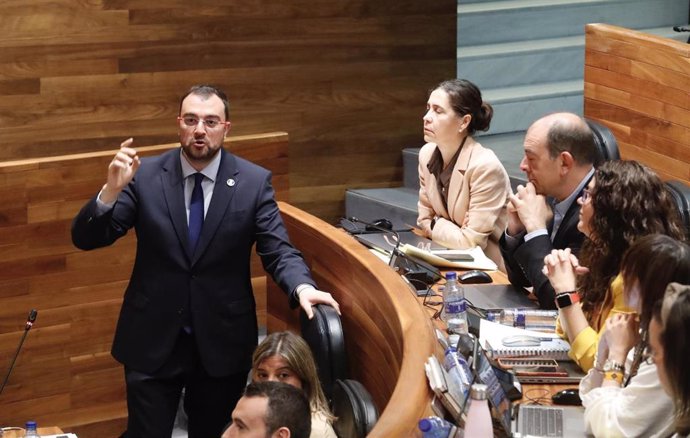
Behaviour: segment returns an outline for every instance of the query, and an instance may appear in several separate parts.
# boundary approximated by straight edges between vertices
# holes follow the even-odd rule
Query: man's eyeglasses
[[[194,116],[187,116],[183,117],[177,117],[178,121],[182,121],[186,127],[196,127],[200,121],[203,123],[206,128],[211,129],[215,129],[228,124],[229,122],[221,120],[217,118],[208,118],[200,119]]]

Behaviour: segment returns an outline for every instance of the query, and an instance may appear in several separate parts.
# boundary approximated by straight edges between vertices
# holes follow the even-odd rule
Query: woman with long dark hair
[[[635,309],[625,305],[623,298],[623,278],[619,275],[621,259],[624,253],[635,240],[643,236],[656,233],[667,235],[681,241],[685,238],[676,207],[663,183],[652,170],[635,161],[608,161],[600,166],[580,199],[581,208],[578,228],[586,237],[578,259],[567,250],[555,250],[545,257],[544,271],[555,290],[560,324],[571,345],[570,356],[585,372],[592,368],[599,337],[605,326],[606,320],[613,314],[634,313]]]
[[[596,436],[632,436],[661,437],[670,435],[673,423],[673,402],[664,391],[657,374],[657,365],[648,360],[653,307],[663,299],[667,284],[674,282],[690,283],[690,246],[666,235],[656,234],[639,238],[625,254],[621,263],[621,273],[625,287],[623,292],[625,304],[636,311],[636,315],[615,314],[609,318],[598,345],[595,366],[581,382],[580,393],[585,409],[585,421],[590,431]],[[607,363],[621,363],[624,369],[605,369]]]

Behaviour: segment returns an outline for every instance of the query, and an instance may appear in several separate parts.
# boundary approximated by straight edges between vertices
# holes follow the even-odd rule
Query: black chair
[[[590,120],[585,120],[593,133],[594,139],[598,152],[598,156],[594,163],[596,167],[605,161],[614,160],[620,160],[620,155],[616,139],[612,132],[606,126]]]
[[[687,239],[690,240],[690,187],[683,182],[674,180],[668,180],[665,184],[676,204],[677,205],[681,220],[684,225]]]
[[[302,336],[310,347],[316,363],[320,381],[327,399],[331,400],[334,382],[339,379],[344,379],[348,378],[347,360],[343,330],[340,317],[334,308],[330,306],[320,304],[313,307],[314,315],[313,319],[309,320],[304,312],[300,313]]]
[[[371,396],[361,383],[354,380],[348,379],[347,360],[343,330],[340,318],[335,309],[326,305],[320,304],[313,307],[314,316],[310,321],[303,311],[300,315],[302,336],[310,347],[314,356],[320,380],[325,394],[337,419],[333,426],[339,438],[365,437],[368,432],[372,429],[378,418],[378,412]]]
[[[333,414],[338,418],[333,426],[337,436],[340,438],[364,438],[373,428],[378,418],[378,411],[370,395],[363,385],[357,381],[349,379],[344,380],[336,380],[333,389],[333,399],[332,404]]]

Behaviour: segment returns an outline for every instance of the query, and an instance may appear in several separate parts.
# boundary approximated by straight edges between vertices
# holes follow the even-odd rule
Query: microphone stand
[[[346,219],[350,221],[350,222],[363,224],[365,227],[372,228],[384,234],[383,239],[390,245],[394,247],[392,251],[388,264],[392,267],[394,267],[395,255],[400,252],[399,250],[400,240],[400,236],[396,230],[390,229],[385,228],[372,223],[361,220],[353,216]],[[386,237],[385,234],[391,234],[395,240],[394,244],[389,241]]]
[[[421,269],[426,277],[431,277],[435,281],[439,279],[443,279],[439,272],[414,259],[400,250],[400,235],[394,230],[384,228],[372,223],[366,222],[355,217],[345,219],[353,223],[359,223],[386,234],[392,234],[395,239],[395,245],[386,240],[387,243],[394,247],[388,264],[397,272],[409,281],[423,282],[425,285],[429,284],[418,278],[413,278],[414,273],[418,274]],[[431,291],[427,286],[425,294],[425,301]],[[414,286],[415,290],[421,290],[416,286]],[[420,295],[418,291],[416,295]]]
[[[20,340],[20,342],[14,355],[9,368],[5,376],[2,386],[0,386],[0,393],[1,395],[8,381],[10,375],[13,369],[23,344],[28,334],[28,333],[36,319],[37,315],[37,309],[32,309],[29,314],[25,325],[24,332]]]

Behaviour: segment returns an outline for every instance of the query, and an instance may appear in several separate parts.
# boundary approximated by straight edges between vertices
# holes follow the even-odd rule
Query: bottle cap
[[[419,420],[418,426],[420,430],[420,431],[425,432],[430,431],[432,427],[432,423],[426,418],[424,418]]]
[[[453,271],[450,271],[445,274],[446,281],[447,280],[456,280],[457,278],[457,273]]]
[[[473,384],[471,388],[471,398],[475,400],[486,400],[487,398],[487,385],[483,384]]]
[[[26,424],[26,429],[36,428],[36,422],[34,421],[27,421]]]

